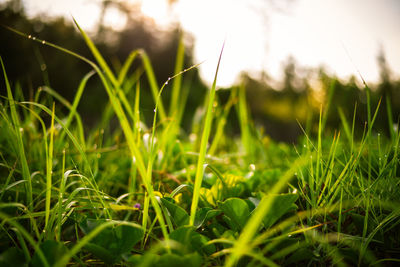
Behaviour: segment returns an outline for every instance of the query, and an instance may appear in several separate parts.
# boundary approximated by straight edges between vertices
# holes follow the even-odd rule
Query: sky
[[[228,86],[236,83],[240,72],[246,71],[256,76],[263,71],[278,80],[282,74],[282,65],[291,54],[300,66],[311,67],[325,66],[329,72],[345,79],[360,72],[366,81],[375,82],[380,78],[376,60],[379,49],[383,47],[389,67],[398,78],[400,71],[400,0],[289,0],[285,1],[271,0],[178,0],[171,6],[167,5],[168,0],[124,0],[127,2],[140,3],[142,12],[153,20],[161,27],[167,27],[168,23],[179,21],[185,31],[193,35],[195,39],[194,56],[196,63],[205,61],[199,67],[201,76],[205,82],[209,83],[213,80],[220,50],[225,41],[225,47],[218,77],[218,86]],[[28,14],[33,16],[42,13],[48,16],[61,15],[70,19],[70,15],[74,16],[83,28],[90,31],[96,24],[100,14],[98,4],[101,0],[23,0]],[[127,21],[115,10],[110,10],[105,19],[105,23],[117,29],[122,29]]]

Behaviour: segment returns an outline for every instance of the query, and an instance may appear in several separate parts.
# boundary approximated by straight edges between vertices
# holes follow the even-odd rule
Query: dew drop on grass
[[[20,129],[19,127],[19,131],[22,132],[25,130],[21,127]]]
[[[153,111],[155,114],[156,110],[156,109],[154,109]]]
[[[36,40],[36,37],[32,37],[32,40]]]
[[[33,37],[30,35],[28,35],[28,38],[31,39]]]
[[[43,39],[42,44],[46,44],[46,41],[44,40]]]

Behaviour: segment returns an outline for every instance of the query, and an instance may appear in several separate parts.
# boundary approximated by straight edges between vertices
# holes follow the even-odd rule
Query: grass
[[[219,62],[223,56],[222,49],[213,84],[204,102],[203,114],[190,136],[181,130],[181,119],[186,110],[188,91],[185,75],[198,65],[184,69],[184,42],[179,43],[174,73],[159,87],[150,61],[143,50],[133,51],[119,69],[111,69],[87,34],[76,24],[96,61],[89,60],[72,51],[11,29],[16,33],[85,61],[94,70],[84,75],[71,104],[53,89],[45,86],[35,94],[34,101],[26,101],[17,82],[12,89],[7,77],[7,66],[1,59],[6,92],[1,98],[0,141],[0,265],[64,266],[68,265],[167,266],[173,265],[214,266],[260,266],[300,265],[379,266],[394,265],[400,261],[400,206],[399,149],[400,133],[392,130],[387,138],[373,128],[378,112],[387,112],[389,129],[394,128],[391,106],[370,103],[368,96],[368,120],[361,138],[355,138],[356,106],[351,123],[339,107],[338,111],[343,127],[332,135],[325,132],[327,115],[336,112],[330,96],[318,116],[316,135],[306,130],[295,146],[263,141],[266,137],[253,126],[243,86],[233,88],[226,104],[221,105],[217,88]],[[84,90],[89,79],[100,79],[109,98],[98,125],[91,129],[84,129],[77,107],[85,103]],[[145,125],[140,114],[141,89],[140,80],[148,79],[154,102],[153,124]],[[241,135],[235,138],[224,128],[232,108],[236,109]],[[173,90],[169,110],[164,109],[163,90]],[[121,127],[111,131],[109,123],[114,116]],[[143,66],[131,71],[133,61],[141,58]],[[333,84],[328,95],[333,96]]]

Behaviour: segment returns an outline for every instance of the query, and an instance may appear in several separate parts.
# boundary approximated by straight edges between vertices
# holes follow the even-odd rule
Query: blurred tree
[[[86,63],[52,48],[22,37],[1,26],[0,29],[0,40],[8,40],[0,45],[0,54],[5,62],[9,81],[20,81],[25,96],[32,96],[39,87],[45,85],[51,87],[68,100],[72,101],[80,81],[91,68]],[[146,51],[152,63],[159,86],[169,77],[173,75],[176,52],[180,35],[179,25],[166,32],[158,29],[149,21],[139,14],[139,9],[135,8],[122,1],[110,1],[106,0],[102,2],[103,17],[106,13],[108,8],[116,8],[126,15],[128,20],[127,27],[118,33],[106,25],[101,18],[98,24],[98,33],[93,38],[104,58],[115,66],[120,65],[127,57],[131,51],[140,48]],[[66,22],[64,18],[45,19],[45,16],[28,19],[21,0],[11,0],[0,5],[0,24],[16,29],[22,32],[59,45],[90,59],[94,59],[82,38],[71,22]],[[94,77],[89,82],[84,94],[83,101],[79,107],[87,122],[94,122],[108,98],[98,78]],[[149,119],[153,114],[154,104],[147,84],[147,80],[144,75],[141,83],[142,93],[142,99],[141,104],[145,115],[147,112]],[[195,97],[188,100],[193,107],[197,106],[205,90],[196,71],[192,71],[192,79],[198,90],[192,90]],[[185,66],[190,66],[192,62],[191,54],[192,48],[188,46],[186,50]],[[137,67],[142,63],[138,59],[133,67]],[[168,90],[163,94],[168,97]],[[3,81],[0,88],[3,88]],[[5,91],[0,92],[4,95]]]
[[[391,109],[391,114],[387,113],[382,114],[381,111],[381,117],[385,117],[385,115],[389,116],[393,116],[394,123],[398,122],[400,113],[400,102],[399,98],[400,96],[399,92],[400,88],[397,85],[392,79],[392,72],[387,62],[383,47],[381,46],[377,57],[377,61],[379,69],[380,77],[380,82],[377,88],[379,94],[382,95],[383,109]],[[390,133],[392,129],[387,128],[387,132]],[[389,124],[386,125],[390,128]],[[389,112],[389,110],[386,111]]]
[[[266,133],[279,140],[294,142],[301,133],[297,120],[304,125],[309,118],[313,118],[314,126],[318,121],[319,105],[312,104],[316,85],[321,87],[322,104],[326,105],[327,97],[332,89],[332,102],[326,126],[327,130],[340,128],[341,123],[336,109],[340,106],[350,121],[353,115],[355,102],[357,102],[356,125],[361,135],[364,123],[367,119],[366,96],[364,88],[357,82],[355,76],[345,81],[326,72],[324,68],[314,69],[305,69],[296,62],[294,57],[289,57],[283,66],[283,80],[274,82],[265,71],[259,79],[246,74],[242,75],[252,115],[258,125],[263,125],[266,129]],[[136,2],[104,0],[100,2],[103,12],[97,28],[97,34],[92,37],[104,57],[116,70],[132,51],[139,48],[145,49],[151,59],[159,86],[173,74],[177,47],[181,32],[178,24],[166,31],[158,29],[154,23],[141,14]],[[4,60],[9,80],[14,83],[18,80],[22,87],[26,98],[32,96],[39,86],[48,85],[71,101],[81,79],[91,69],[87,64],[52,48],[22,37],[0,26],[0,55]],[[46,16],[28,19],[21,0],[12,0],[0,4],[0,23],[39,38],[55,43],[89,58],[93,59],[82,38],[71,23],[62,18],[45,19]],[[394,77],[387,63],[383,49],[380,49],[377,60],[380,71],[380,80],[378,84],[370,86],[372,90],[371,100],[374,109],[383,93],[391,103],[394,123],[398,122],[400,111],[400,80]],[[103,108],[108,98],[97,77],[92,77],[88,84],[79,108],[87,126],[96,118]],[[192,117],[197,107],[202,104],[206,89],[196,69],[184,75],[184,84],[190,88],[187,107],[183,120],[187,129],[191,124]],[[152,117],[154,105],[148,86],[146,78],[144,74],[140,81],[141,89],[141,110],[149,122]],[[127,18],[126,28],[117,32],[109,27],[103,19],[111,8],[116,9]],[[378,129],[383,129],[387,132],[387,114],[383,103],[375,124]],[[185,35],[190,40],[186,44],[185,67],[192,65],[193,39]],[[228,93],[222,91],[218,93],[222,102],[228,100]],[[5,95],[3,76],[0,75],[0,94]],[[163,94],[167,105],[170,91],[167,87]],[[260,6],[265,7],[277,1],[264,1]],[[134,68],[140,66],[141,60],[136,60]],[[168,1],[171,5],[180,0]],[[261,1],[255,1],[251,3],[255,6]],[[294,3],[288,0],[285,5]],[[234,129],[238,127],[228,126]]]

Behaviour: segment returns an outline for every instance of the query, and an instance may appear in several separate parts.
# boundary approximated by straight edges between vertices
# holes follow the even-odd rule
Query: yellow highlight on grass
[[[109,204],[110,208],[115,211],[131,210],[138,211],[141,209],[132,206],[124,205],[113,204]]]

